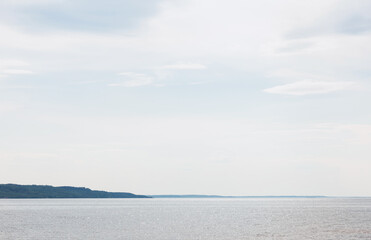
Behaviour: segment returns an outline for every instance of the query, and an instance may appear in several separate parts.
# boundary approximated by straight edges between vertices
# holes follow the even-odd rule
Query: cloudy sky
[[[367,0],[262,0],[258,1],[242,0],[121,0],[2,0],[0,7],[0,183],[7,183],[85,186],[95,189],[151,194],[298,195],[371,196],[371,2]]]

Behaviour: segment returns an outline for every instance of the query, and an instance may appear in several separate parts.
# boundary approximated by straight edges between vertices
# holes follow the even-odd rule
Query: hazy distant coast
[[[137,195],[132,193],[122,192],[111,192],[91,190],[92,189],[81,187],[77,187],[65,186],[57,187],[46,185],[28,185],[6,184],[0,184],[0,198],[150,198],[149,196]]]
[[[0,184],[0,198],[329,198],[326,196],[297,196],[293,195],[271,196],[234,196],[212,195],[199,195],[195,194],[179,195],[173,195],[169,194],[165,195],[139,195],[131,193],[125,192],[112,192],[92,190],[88,188],[82,187],[63,186],[57,187],[46,185],[29,185],[7,184]]]
[[[327,198],[327,196],[297,196],[293,195],[277,196],[231,196],[213,195],[147,195],[154,198]]]

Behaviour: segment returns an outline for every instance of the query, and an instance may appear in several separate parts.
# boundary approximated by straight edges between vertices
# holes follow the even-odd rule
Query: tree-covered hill
[[[147,196],[141,195],[136,195],[131,193],[121,192],[115,192],[97,191],[82,187],[71,187],[69,186],[55,187],[47,185],[28,185],[6,184],[0,184],[0,198],[148,198]]]

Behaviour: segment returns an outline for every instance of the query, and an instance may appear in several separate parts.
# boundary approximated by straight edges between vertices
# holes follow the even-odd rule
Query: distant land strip
[[[326,196],[296,196],[294,195],[274,196],[232,196],[212,195],[211,195],[147,195],[153,198],[329,198]]]
[[[29,185],[7,184],[0,184],[0,198],[152,198],[144,195],[137,195],[132,193],[122,192],[114,192],[98,191],[83,187],[77,187],[65,186],[57,187],[46,185]]]
[[[310,195],[306,196],[288,195],[277,195],[249,196],[234,196],[212,195],[200,195],[196,194],[176,195],[166,194],[168,195],[139,195],[131,193],[125,192],[112,192],[93,190],[83,187],[61,186],[56,187],[48,185],[30,185],[8,184],[0,184],[0,198],[237,198],[305,198],[330,198],[327,196],[316,196]]]

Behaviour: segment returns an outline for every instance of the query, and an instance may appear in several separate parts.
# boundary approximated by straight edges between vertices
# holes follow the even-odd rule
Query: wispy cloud
[[[327,76],[323,75],[319,75],[315,73],[311,72],[296,71],[295,69],[287,68],[282,68],[271,72],[266,75],[266,77],[272,78],[276,78],[284,80],[296,81],[298,79],[310,79],[314,80],[321,81],[331,80],[331,78]]]
[[[0,70],[1,73],[6,74],[16,74],[14,75],[21,74],[33,74],[33,72],[28,70],[20,69],[3,69],[5,70]]]
[[[347,89],[355,85],[353,82],[333,82],[315,81],[308,80],[304,81],[300,81],[288,84],[277,86],[262,90],[265,92],[275,94],[298,95],[321,94],[332,92],[343,90]]]
[[[11,59],[0,59],[0,66],[1,68],[12,67],[22,67],[30,65],[27,62],[19,60]]]
[[[165,65],[158,67],[154,69],[153,76],[148,74],[132,72],[122,72],[117,75],[122,76],[123,80],[118,82],[108,84],[108,86],[117,87],[121,86],[122,87],[138,87],[142,86],[151,85],[162,86],[166,84],[158,80],[169,78],[172,74],[171,75],[172,70],[200,70],[208,68],[205,65],[196,63],[177,63],[175,64]]]
[[[29,64],[23,61],[10,59],[0,59],[0,75],[4,76],[9,75],[19,75],[28,74],[32,74],[35,73],[31,71],[23,68],[28,66]]]
[[[119,73],[119,75],[124,77],[124,79],[122,82],[112,83],[108,84],[108,86],[117,87],[115,86],[126,87],[138,87],[143,86],[150,85],[154,82],[154,78],[153,77],[146,74],[130,72],[121,72],[123,73]]]
[[[202,64],[192,63],[179,63],[175,64],[165,65],[160,67],[161,69],[178,70],[199,70],[208,68],[206,66]]]

